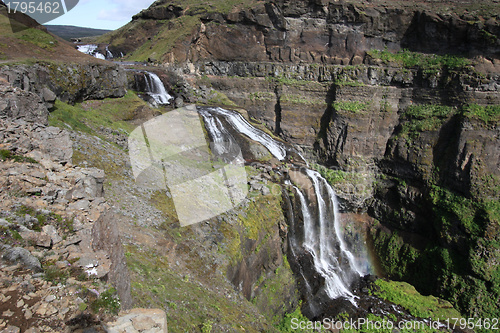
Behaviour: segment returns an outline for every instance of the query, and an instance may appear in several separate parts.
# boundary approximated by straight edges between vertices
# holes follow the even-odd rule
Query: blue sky
[[[150,6],[155,0],[80,0],[78,4],[69,12],[54,20],[46,23],[50,25],[69,25],[93,28],[114,30],[128,23],[131,19],[133,15]]]

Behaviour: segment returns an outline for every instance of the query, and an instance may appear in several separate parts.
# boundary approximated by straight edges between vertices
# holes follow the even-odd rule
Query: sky
[[[155,0],[80,0],[76,6],[72,10],[56,19],[45,23],[49,25],[70,25],[90,28],[115,30],[131,21],[132,16],[138,13],[143,9],[148,8]]]

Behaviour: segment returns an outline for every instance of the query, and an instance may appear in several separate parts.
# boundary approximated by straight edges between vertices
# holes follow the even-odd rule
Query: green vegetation
[[[249,94],[249,99],[252,101],[256,101],[254,100],[261,101],[273,101],[273,103],[276,99],[276,94],[269,92],[253,92]]]
[[[70,276],[69,271],[65,269],[61,269],[55,266],[56,265],[51,265],[49,266],[44,268],[44,279],[55,284],[61,283],[65,283],[66,281]]]
[[[58,45],[58,40],[51,35],[45,32],[34,28],[30,28],[15,34],[20,39],[24,41],[35,45],[38,47],[45,49],[51,49]]]
[[[449,119],[458,112],[458,108],[441,105],[427,104],[421,105],[410,105],[405,111],[403,115],[403,121],[401,124],[401,129],[398,135],[408,138],[410,143],[421,135],[421,132],[437,130]]]
[[[371,106],[371,102],[367,101],[368,102],[354,101],[335,101],[334,103],[333,101],[333,106],[336,111],[342,111],[355,114],[362,113],[368,111],[369,107]]]
[[[100,294],[98,298],[90,304],[90,307],[94,313],[111,313],[109,314],[117,315],[120,309],[120,302],[117,294],[115,288],[110,288]]]
[[[134,119],[136,110],[144,107],[149,108],[146,102],[141,99],[133,92],[129,90],[125,96],[121,98],[108,98],[101,101],[89,101],[72,106],[59,100],[56,101],[54,108],[49,117],[49,125],[64,128],[71,127],[72,129],[86,133],[93,133],[102,127],[118,130],[126,134],[130,133],[136,126],[129,122]]]
[[[471,119],[477,119],[482,121],[485,123],[496,123],[500,121],[500,105],[488,105],[488,106],[473,104],[469,104],[464,106],[463,111],[464,116]]]
[[[293,312],[285,314],[285,315],[281,321],[278,325],[276,325],[277,329],[282,333],[312,333],[317,331],[313,329],[306,329],[304,330],[300,329],[292,328],[292,323],[303,322],[307,322],[310,320],[301,313],[301,303]]]
[[[161,308],[166,310],[168,319],[169,331],[176,332],[191,331],[198,332],[202,330],[215,329],[215,325],[227,325],[237,331],[258,332],[255,328],[264,324],[264,318],[249,310],[250,304],[245,300],[240,300],[234,297],[230,298],[220,292],[212,290],[199,281],[199,278],[188,278],[177,270],[172,268],[168,258],[157,254],[154,250],[146,251],[134,246],[128,246],[126,256],[129,269],[131,273],[132,281],[131,291],[137,307]],[[211,276],[211,283],[216,283],[220,289],[230,288],[219,274]],[[202,265],[196,269],[204,276]],[[178,252],[183,248],[179,246]],[[248,314],[242,317],[242,313]]]
[[[298,294],[296,288],[296,284],[294,275],[285,257],[284,259],[284,264],[276,269],[274,273],[270,276],[268,276],[259,283],[257,281],[255,288],[257,288],[257,296],[251,300],[273,325],[279,324],[288,309],[292,308],[293,304],[298,298]]]
[[[394,54],[386,49],[384,50],[372,50],[367,52],[370,57],[381,60],[387,64],[393,63],[406,68],[421,68],[424,72],[433,73],[444,69],[453,70],[461,70],[471,65],[471,61],[469,59],[462,57],[450,55],[444,55],[426,54],[414,52],[404,49]]]
[[[13,160],[13,161],[23,163],[23,162],[28,163],[33,163],[37,164],[38,162],[35,160],[29,157],[22,156],[14,154],[10,151],[8,150],[0,150],[0,161]]]
[[[41,211],[31,207],[25,205],[21,205],[15,210],[15,214],[20,217],[28,215],[32,217],[37,220],[31,227],[31,229],[37,231],[41,231],[43,226],[53,224],[67,232],[73,232],[73,219],[68,219],[64,218],[57,214],[51,212]]]
[[[500,268],[493,263],[499,261],[500,239],[498,232],[500,225],[500,205],[498,200],[475,201],[436,185],[430,185],[427,200],[432,211],[431,215],[434,232],[447,246],[441,246],[430,239],[417,247],[404,242],[402,238],[395,231],[391,234],[379,230],[374,235],[376,251],[382,259],[382,265],[388,276],[395,279],[408,281],[425,294],[440,290],[439,296],[448,300],[458,309],[464,313],[472,316],[471,310],[485,318],[499,316],[498,308],[493,300],[500,297]]]
[[[224,93],[214,90],[214,92],[215,96],[209,99],[208,102],[209,105],[223,106],[236,107],[237,105],[227,97]]]
[[[148,59],[155,61],[160,61],[163,56],[172,51],[178,42],[188,38],[194,29],[200,24],[200,20],[198,16],[182,16],[170,20],[169,24],[165,24],[161,26],[159,31],[152,38],[147,40],[130,54],[127,55],[127,59],[138,61],[148,61]],[[126,43],[126,35],[129,29],[134,28],[125,26],[124,28],[114,32],[112,34],[116,35],[120,34],[124,37],[119,37],[113,41],[113,45],[118,44],[121,42]],[[131,22],[132,25],[139,25],[143,22]],[[141,30],[140,26],[138,29]]]
[[[441,300],[433,296],[424,296],[417,292],[414,287],[409,284],[404,282],[388,281],[379,278],[375,283],[378,288],[375,292],[375,295],[394,303],[400,305],[409,311],[414,316],[421,318],[431,318],[434,320],[445,320],[449,318],[460,318],[462,317],[459,312],[455,310],[449,302]]]

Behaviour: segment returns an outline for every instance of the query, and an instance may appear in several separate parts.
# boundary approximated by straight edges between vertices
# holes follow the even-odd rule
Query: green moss
[[[249,99],[252,101],[274,101],[276,100],[276,96],[274,93],[268,92],[253,92],[249,94]]]
[[[293,323],[307,322],[310,320],[303,315],[300,308],[300,303],[299,306],[292,312],[286,314],[282,319],[278,325],[276,325],[277,329],[282,333],[312,333],[317,331],[313,329],[306,329],[304,330],[295,328],[295,324],[294,326]]]
[[[153,192],[151,196],[150,201],[154,207],[163,212],[165,219],[163,223],[165,224],[164,227],[178,221],[178,219],[175,208],[175,205],[172,198],[168,196],[165,191],[158,190]]]
[[[454,309],[451,303],[437,298],[433,296],[424,296],[417,292],[414,287],[409,284],[404,282],[388,281],[380,279],[375,282],[379,289],[374,294],[384,299],[399,305],[406,309],[414,316],[421,318],[430,318],[435,321],[438,320],[443,321],[449,318],[460,318],[462,317],[459,312]]]
[[[410,105],[405,111],[402,119],[400,131],[397,134],[408,139],[410,144],[414,140],[420,136],[422,132],[438,130],[445,122],[458,112],[457,108],[448,106],[431,104],[423,104],[419,105]]]
[[[126,134],[130,133],[136,126],[131,122],[134,118],[136,110],[143,108],[151,108],[132,91],[129,90],[125,96],[121,98],[108,98],[101,101],[87,101],[73,106],[56,99],[53,111],[49,114],[49,125],[64,128],[68,128],[90,134],[94,134],[102,127],[116,130]]]
[[[281,190],[280,193],[276,195],[271,194],[266,196],[259,196],[251,200],[247,208],[238,217],[238,218],[245,230],[245,237],[255,240],[259,240],[259,236],[264,237],[265,234],[269,233],[271,229],[279,220],[283,218],[283,214],[281,208]]]
[[[463,107],[463,113],[466,118],[472,119],[476,119],[480,120],[485,123],[495,123],[500,121],[500,105],[488,105],[488,106],[473,104],[469,104]]]
[[[296,289],[295,279],[292,270],[284,264],[276,269],[275,272],[258,284],[256,286],[258,294],[252,301],[273,325],[279,324],[285,314],[285,311],[293,307],[293,303],[297,301],[298,295]]]
[[[161,61],[163,56],[173,50],[174,46],[179,42],[189,37],[195,27],[200,24],[200,19],[196,16],[182,16],[171,20],[170,19],[169,24],[162,25],[158,33],[135,50],[128,56],[128,59],[136,61],[146,61],[150,58],[155,58]],[[119,41],[114,41],[113,44],[115,44]]]
[[[438,71],[446,68],[452,70],[458,70],[463,69],[471,65],[471,61],[469,59],[462,57],[450,55],[442,55],[426,54],[414,52],[405,49],[395,53],[390,52],[387,50],[372,50],[367,52],[371,57],[381,60],[387,64],[395,63],[406,68],[420,68],[425,71],[430,72]]]
[[[338,112],[344,112],[356,114],[359,113],[367,112],[371,104],[370,102],[350,101],[337,101],[333,102],[333,104],[334,109]]]
[[[83,132],[88,133],[92,133],[92,130],[82,121],[83,109],[78,106],[72,106],[66,103],[62,102],[58,99],[55,103],[53,112],[49,115],[49,125],[68,129],[67,128],[69,127],[74,130]]]
[[[218,91],[213,91],[215,92],[215,96],[208,100],[208,104],[212,105],[223,106],[235,107],[237,105],[232,101],[223,93]]]

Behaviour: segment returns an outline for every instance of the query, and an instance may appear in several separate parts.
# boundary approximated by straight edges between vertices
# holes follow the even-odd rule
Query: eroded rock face
[[[122,67],[111,65],[107,66],[91,64],[36,64],[32,66],[17,65],[15,66],[5,66],[0,69],[0,77],[7,81],[14,87],[39,95],[48,106],[52,107],[56,96],[64,102],[72,103],[89,99],[101,99],[109,97],[121,97],[126,93],[127,81],[125,72]]]
[[[28,122],[33,122],[47,125],[49,112],[40,97],[33,93],[11,86],[7,81],[0,79],[0,118],[7,119],[23,119]]]
[[[252,8],[240,9],[236,8],[228,13],[220,13],[203,8],[194,9],[161,2],[156,2],[150,7],[134,17],[150,27],[152,34],[132,33],[131,38],[138,46],[146,42],[146,36],[153,35],[162,28],[151,24],[151,20],[169,20],[182,16],[196,17],[201,20],[193,34],[175,44],[171,52],[165,55],[156,55],[159,62],[197,62],[207,60],[226,61],[266,61],[292,63],[316,63],[354,65],[361,63],[365,60],[365,52],[372,49],[381,49],[398,50],[405,47],[419,52],[465,54],[472,56],[479,54],[491,56],[498,53],[499,45],[494,40],[500,33],[500,25],[495,18],[482,22],[465,15],[460,16],[454,13],[439,15],[421,9],[402,6],[379,6],[368,4],[353,4],[330,1],[285,1],[279,0],[256,4]],[[121,40],[112,41],[112,47],[128,51],[134,50]],[[175,29],[173,24],[167,29]]]
[[[110,282],[114,285],[120,298],[122,309],[129,309],[132,304],[132,299],[130,293],[130,278],[122,245],[120,239],[118,227],[116,221],[116,217],[113,213],[108,211],[99,218],[94,225],[92,231],[92,246],[95,251],[103,251],[109,255],[109,259],[111,262],[108,278]],[[165,329],[166,327],[166,317],[165,320]]]

